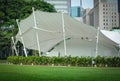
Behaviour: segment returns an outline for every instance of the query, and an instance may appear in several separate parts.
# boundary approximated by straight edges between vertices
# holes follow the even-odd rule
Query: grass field
[[[120,68],[100,68],[84,67],[59,67],[43,66],[27,66],[11,65],[0,64],[0,81],[120,81]]]

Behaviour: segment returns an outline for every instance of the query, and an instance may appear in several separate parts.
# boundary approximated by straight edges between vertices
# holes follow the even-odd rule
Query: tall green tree
[[[38,10],[49,12],[56,12],[56,11],[53,5],[49,4],[50,3],[45,2],[42,0],[0,0],[0,34],[3,35],[0,39],[0,44],[4,44],[2,45],[0,45],[0,49],[1,51],[4,47],[9,46],[10,46],[11,36],[15,36],[18,31],[18,29],[16,23],[16,19],[22,20],[23,19],[29,16],[32,12],[32,7],[33,7]],[[9,40],[5,40],[4,38],[8,39]],[[4,36],[3,34],[4,32]]]

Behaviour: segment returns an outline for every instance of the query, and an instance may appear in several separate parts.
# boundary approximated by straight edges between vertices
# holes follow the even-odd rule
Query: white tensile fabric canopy
[[[118,44],[120,44],[120,33],[118,32],[113,31],[109,31],[101,30],[102,33],[107,37]]]
[[[103,56],[117,56],[118,54],[118,49],[116,49],[116,48],[118,44],[115,42],[106,37],[100,32],[99,33],[99,38],[97,42],[96,41],[97,32],[98,30],[93,27],[89,26],[78,21],[65,14],[61,13],[51,13],[47,12],[35,11],[29,17],[25,19],[20,21],[19,26],[19,31],[17,35],[16,34],[16,39],[24,44],[25,48],[38,50],[42,52],[47,52],[48,56],[54,56],[60,54],[62,57],[65,53],[65,50],[67,55],[76,56],[95,56],[96,51],[98,51],[97,54]]]

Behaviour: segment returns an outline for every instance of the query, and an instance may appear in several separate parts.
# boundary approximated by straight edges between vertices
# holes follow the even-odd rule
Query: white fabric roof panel
[[[102,33],[107,37],[113,41],[119,44],[120,44],[120,33],[119,32],[109,31],[101,30]]]
[[[62,18],[62,14],[60,13],[51,13],[47,12],[35,11],[36,22],[37,24],[37,28],[34,27],[34,17],[32,13],[28,18],[27,18],[21,21],[19,26],[22,32],[22,34],[23,35],[19,35],[19,31],[18,34],[16,36],[17,40],[21,41],[22,42],[20,39],[21,36],[23,37],[24,43],[26,48],[38,50],[36,34],[36,32],[38,33],[40,46],[41,48],[39,49],[43,52],[46,52],[53,48],[60,45],[56,45],[59,44],[61,42],[63,42],[63,35]],[[76,20],[65,14],[64,15],[64,23],[65,27],[66,39],[70,38],[75,39],[82,39],[82,38],[86,40],[91,41],[95,44],[96,44],[96,38],[97,30],[94,28],[90,26],[84,24]],[[112,41],[107,38],[100,32],[99,41],[99,45],[104,45],[109,48],[113,47],[117,45],[118,44]],[[95,45],[90,44],[89,48],[90,47],[95,47]],[[82,46],[78,44],[80,46],[80,50],[82,50]],[[79,43],[81,41],[76,41],[77,44],[77,42]],[[73,52],[74,50],[76,48],[73,48]],[[69,47],[73,47],[75,46],[71,46]],[[67,48],[69,45],[68,43]],[[62,49],[64,49],[63,46]],[[84,49],[83,51],[85,51]]]
[[[95,49],[96,45],[95,41],[89,41],[84,39],[74,38],[70,40],[67,40],[67,55],[70,56],[68,55],[75,56],[90,56],[95,57],[96,56]],[[106,46],[106,43],[99,43],[98,46],[98,55],[103,56],[117,56],[118,55],[118,51],[116,50],[115,46],[107,44]],[[61,56],[64,56],[63,41],[62,43],[55,47],[50,53],[51,54],[56,53],[54,52],[58,52]]]
[[[37,25],[37,27],[43,29],[51,31],[60,32],[62,32],[62,20],[61,13],[49,13],[37,11],[35,13]],[[49,14],[49,15],[48,16],[48,14]]]

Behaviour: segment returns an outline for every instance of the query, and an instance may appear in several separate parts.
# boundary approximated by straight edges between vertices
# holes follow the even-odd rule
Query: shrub
[[[24,57],[22,56],[11,56],[7,58],[7,61],[14,64],[22,64],[20,63],[25,64],[27,64],[32,65],[30,64],[39,65],[53,65],[51,64],[58,65],[62,65],[69,66],[67,65],[76,66],[80,66],[85,67],[92,66],[92,60],[94,60],[96,65],[99,67],[105,67],[106,65],[110,67],[120,67],[120,57],[105,57],[97,56],[96,58],[88,57],[73,57],[69,56],[61,57],[51,57],[41,56],[43,57],[35,56]]]

